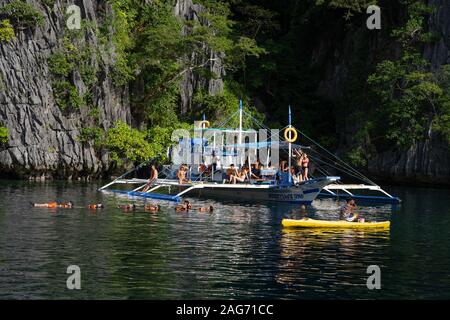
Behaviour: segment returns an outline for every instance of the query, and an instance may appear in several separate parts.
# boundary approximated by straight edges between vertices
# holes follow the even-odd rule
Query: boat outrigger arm
[[[323,188],[323,191],[319,195],[320,198],[335,198],[350,197],[356,199],[372,201],[376,201],[388,203],[397,203],[401,202],[400,198],[393,196],[384,190],[378,185],[356,184],[337,184],[333,183]],[[355,194],[348,190],[366,190],[378,192],[384,194],[384,196],[366,195]],[[339,191],[343,191],[343,194],[339,194]]]

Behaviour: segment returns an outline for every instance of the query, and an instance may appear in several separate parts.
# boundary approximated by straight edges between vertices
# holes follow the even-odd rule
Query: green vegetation
[[[41,12],[33,6],[22,0],[15,0],[0,8],[0,15],[5,15],[11,22],[16,28],[21,29],[31,28],[37,26],[43,26],[44,18]]]
[[[4,19],[0,21],[0,42],[8,42],[15,38],[15,35],[13,27],[8,19]]]
[[[6,144],[8,141],[9,134],[8,129],[7,127],[1,126],[0,127],[0,145]]]
[[[80,131],[80,136],[78,137],[79,141],[83,142],[84,143],[92,142],[95,149],[100,150],[104,141],[105,137],[105,133],[103,129],[98,127],[94,127],[90,128],[86,128],[82,128]]]
[[[218,58],[211,57],[211,50],[225,54],[224,65],[230,72],[237,69],[243,65],[246,56],[259,56],[266,51],[257,46],[254,40],[233,32],[233,23],[230,19],[231,12],[228,4],[222,1],[201,1],[205,6],[205,10],[199,13],[199,20],[183,20],[173,15],[173,1],[156,1],[143,5],[140,1],[128,0],[112,0],[114,12],[113,22],[114,32],[112,39],[115,45],[116,53],[116,61],[114,71],[115,83],[119,85],[126,83],[133,79],[137,82],[145,84],[140,95],[133,100],[134,111],[150,126],[158,125],[164,126],[177,120],[177,112],[179,92],[178,81],[188,72],[193,72],[205,78],[212,78],[216,76],[206,68]],[[208,20],[209,24],[201,23],[204,19]]]
[[[449,129],[450,109],[450,93],[449,89],[450,73],[450,65],[442,66],[439,71],[432,72],[429,64],[421,55],[418,49],[421,43],[428,42],[433,39],[433,35],[425,30],[425,19],[432,9],[421,2],[408,0],[403,2],[408,5],[409,18],[405,25],[393,31],[393,36],[397,38],[402,48],[402,56],[397,60],[385,60],[377,65],[375,73],[368,77],[368,81],[381,104],[378,112],[378,117],[374,117],[373,131],[385,132],[385,137],[400,146],[407,148],[415,142],[424,138],[432,128],[440,132],[450,141]]]
[[[63,110],[76,110],[82,107],[94,107],[92,101],[93,94],[92,91],[97,81],[97,74],[98,69],[97,56],[97,52],[86,43],[84,38],[86,34],[92,27],[89,22],[83,21],[81,30],[67,30],[65,35],[61,42],[59,50],[52,54],[48,60],[49,69],[53,76],[53,80],[52,85],[56,104]],[[79,74],[84,84],[88,90],[83,94],[79,92],[72,82],[73,74]]]
[[[113,7],[112,12],[99,17],[99,27],[85,20],[81,31],[66,31],[58,49],[49,59],[56,101],[62,109],[74,112],[83,107],[89,108],[89,126],[81,131],[80,140],[111,151],[114,160],[140,161],[165,152],[171,131],[200,119],[204,113],[209,121],[219,123],[236,110],[240,99],[244,100],[245,110],[270,126],[284,127],[288,105],[292,105],[294,125],[327,147],[343,147],[350,151],[344,156],[356,166],[366,166],[371,157],[380,152],[394,148],[406,148],[435,132],[450,140],[450,66],[433,69],[422,56],[424,46],[437,38],[427,30],[431,9],[420,0],[401,0],[394,2],[383,0],[317,0],[313,1],[231,0],[193,0],[204,7],[192,21],[173,16],[174,1],[107,0]],[[118,88],[130,90],[132,115],[140,131],[118,122],[112,129],[98,128],[99,116],[93,89],[104,76],[111,77]],[[188,74],[195,79],[210,80],[220,77],[224,83],[222,92],[211,95],[205,81],[186,81],[194,84],[192,104],[180,108],[181,81]],[[369,4],[378,4],[384,8],[382,30],[368,31],[365,25],[367,16],[365,10]],[[87,44],[88,33],[95,33],[99,41],[94,49]],[[79,92],[72,81],[80,77],[87,88],[86,92]],[[219,75],[213,72],[216,61],[223,69]],[[253,106],[257,101],[259,110]]]
[[[56,1],[57,0],[42,0],[43,4],[49,7],[53,7]]]
[[[108,131],[106,137],[106,145],[111,154],[111,158],[121,164],[123,160],[132,162],[137,161],[144,161],[156,156],[156,155],[152,149],[150,144],[147,140],[147,133],[129,127],[126,123],[120,121],[115,124],[115,126]]]

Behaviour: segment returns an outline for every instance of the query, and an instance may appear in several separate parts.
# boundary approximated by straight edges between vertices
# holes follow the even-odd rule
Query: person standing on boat
[[[217,170],[221,170],[220,156],[216,155],[215,151],[212,151],[212,167],[213,173]]]
[[[157,170],[155,165],[153,163],[151,166],[151,172],[150,177],[146,185],[142,191],[143,192],[147,192],[150,188],[158,179],[158,174],[159,174]]]
[[[299,182],[302,182],[303,180],[302,162],[303,156],[303,152],[299,149],[293,149],[293,157],[296,158],[296,164],[297,168],[296,168],[298,172]]]
[[[305,153],[303,153],[303,156],[301,160],[302,167],[303,173],[303,180],[309,180],[308,174],[309,160],[308,155]]]

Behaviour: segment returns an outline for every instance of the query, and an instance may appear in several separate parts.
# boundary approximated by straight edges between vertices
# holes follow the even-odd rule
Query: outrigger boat
[[[298,183],[294,183],[290,170],[282,173],[278,166],[272,168],[270,163],[278,163],[278,150],[288,152],[288,168],[290,168],[293,155],[293,148],[300,150],[308,150],[312,161],[316,157],[312,155],[313,148],[296,144],[298,132],[291,124],[291,111],[289,106],[289,124],[284,129],[284,140],[280,141],[279,130],[271,130],[262,124],[243,109],[242,101],[240,103],[239,110],[223,122],[212,128],[205,118],[194,125],[194,138],[184,136],[179,139],[177,144],[171,146],[168,151],[168,155],[173,164],[164,166],[157,180],[147,192],[142,191],[148,180],[137,178],[126,178],[144,163],[102,187],[99,190],[125,194],[132,196],[173,201],[180,201],[185,195],[212,198],[222,198],[240,201],[273,201],[293,203],[310,204],[319,196],[338,197],[341,190],[347,195],[358,198],[348,190],[358,188],[383,192],[385,197],[371,197],[378,200],[395,201],[399,199],[390,195],[375,184],[367,185],[345,185],[340,183],[340,176],[326,174]],[[239,168],[245,165],[250,168],[249,175],[245,182],[233,184],[224,183],[225,172],[233,164]],[[264,169],[260,171],[260,179],[251,179],[251,167],[252,160],[263,158]],[[177,171],[182,163],[191,163],[186,182],[181,183],[177,177]],[[243,115],[248,117],[260,128],[259,132],[253,129],[243,129]],[[239,117],[237,130],[225,126],[236,117]],[[215,156],[220,158],[220,168],[212,168]],[[130,189],[111,189],[116,185],[135,186]],[[359,172],[346,165],[354,175],[362,176]],[[187,156],[183,154],[181,162],[179,154],[188,151]],[[316,172],[325,172],[323,168],[317,168]],[[318,163],[324,162],[324,158],[317,158]],[[203,169],[210,167],[208,171]]]

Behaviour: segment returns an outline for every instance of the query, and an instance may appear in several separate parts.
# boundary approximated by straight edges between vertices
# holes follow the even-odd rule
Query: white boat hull
[[[222,198],[236,200],[253,201],[271,201],[307,204],[311,204],[325,186],[336,181],[336,177],[325,177],[325,178],[309,181],[301,185],[288,187],[284,186],[271,186],[268,188],[251,188],[244,184],[242,185],[234,185],[233,189],[225,185],[218,185],[212,186],[208,185],[203,188],[196,190],[195,195],[200,197],[215,198]]]

